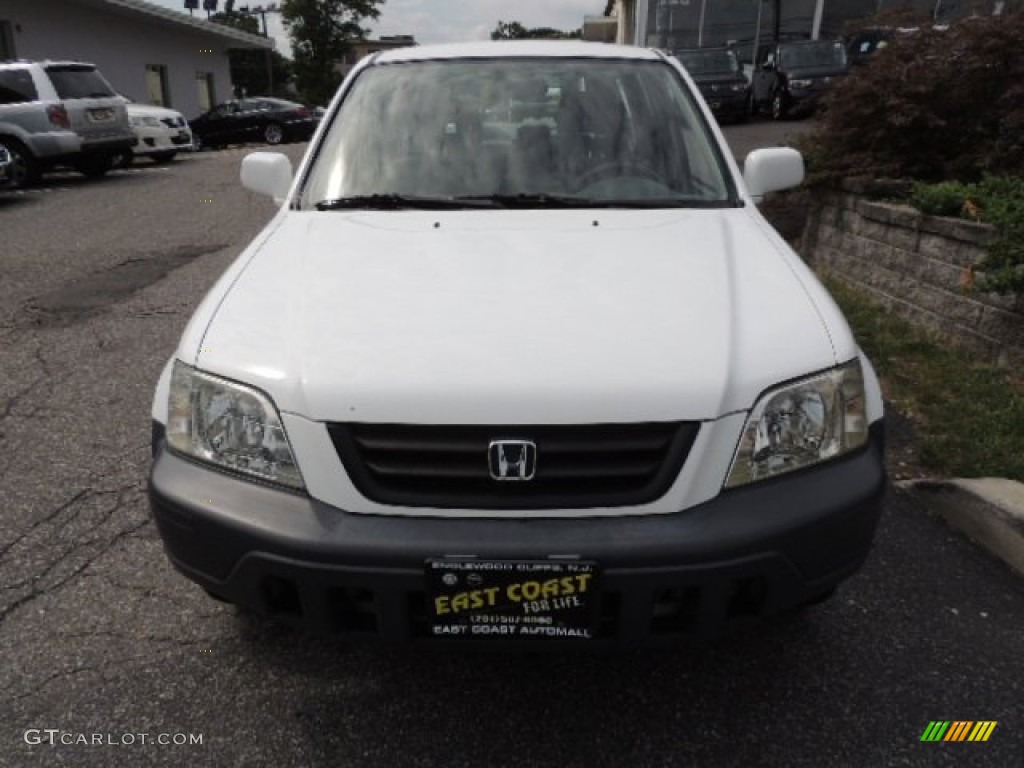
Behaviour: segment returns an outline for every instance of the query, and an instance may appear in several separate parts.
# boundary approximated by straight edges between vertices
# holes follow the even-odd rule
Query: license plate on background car
[[[575,561],[493,561],[447,558],[427,560],[425,568],[429,604],[430,634],[435,637],[529,639],[565,638],[586,640],[593,637],[593,609],[597,603],[598,569],[595,563]]]
[[[88,112],[90,119],[94,122],[106,122],[112,120],[114,117],[114,110],[109,108],[104,108],[100,109],[90,109]]]

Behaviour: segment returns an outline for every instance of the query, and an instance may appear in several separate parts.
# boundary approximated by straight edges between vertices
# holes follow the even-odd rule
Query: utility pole
[[[275,3],[265,6],[261,5],[251,8],[248,5],[239,7],[238,12],[247,15],[257,15],[261,18],[263,36],[269,38],[267,19],[267,14],[280,13],[279,6]],[[273,79],[273,64],[272,49],[265,49],[268,81],[268,91],[272,95],[274,86]]]

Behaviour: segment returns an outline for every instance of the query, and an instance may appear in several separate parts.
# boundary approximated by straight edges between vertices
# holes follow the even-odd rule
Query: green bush
[[[989,246],[987,258],[978,267],[985,273],[977,288],[1004,293],[1024,293],[1024,179],[1000,176],[987,176],[977,183],[966,183],[951,181],[929,184],[919,182],[914,184],[908,202],[926,214],[945,216],[960,216],[994,224],[997,232],[996,238]]]
[[[913,206],[922,212],[931,215],[952,217],[961,215],[966,202],[972,198],[972,186],[954,181],[948,181],[935,184],[929,184],[918,182],[914,184],[909,202]]]

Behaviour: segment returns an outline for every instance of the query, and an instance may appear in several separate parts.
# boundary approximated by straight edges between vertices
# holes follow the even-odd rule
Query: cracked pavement
[[[655,654],[494,656],[388,650],[304,636],[248,617],[212,600],[171,568],[150,519],[145,494],[150,442],[150,401],[157,375],[204,291],[273,213],[271,203],[242,190],[236,179],[241,150],[182,157],[161,174],[113,174],[99,182],[65,179],[59,192],[0,200],[0,633],[0,766],[490,766],[886,766],[1024,766],[1024,590],[1019,579],[899,492],[890,495],[875,551],[864,569],[833,600],[803,615],[707,647]],[[203,734],[202,745],[28,743],[26,732],[48,729],[64,735]],[[996,719],[999,724],[986,744],[921,744],[919,738],[930,719]],[[64,322],[24,322],[26,308],[54,295],[88,309]],[[120,269],[126,280],[106,302],[73,296],[74,286],[93,292],[96,277]],[[778,126],[754,124],[734,129],[743,142],[775,144]],[[125,270],[162,254],[167,262]],[[296,161],[303,146],[285,148]]]

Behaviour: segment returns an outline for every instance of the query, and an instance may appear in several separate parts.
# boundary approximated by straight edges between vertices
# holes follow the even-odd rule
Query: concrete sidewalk
[[[894,486],[916,497],[928,509],[943,517],[951,527],[962,532],[993,555],[1004,561],[1019,574],[1024,575],[1024,484],[1011,480],[999,478],[981,478],[977,479],[919,480],[896,482]]]

